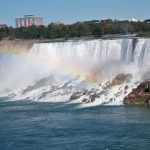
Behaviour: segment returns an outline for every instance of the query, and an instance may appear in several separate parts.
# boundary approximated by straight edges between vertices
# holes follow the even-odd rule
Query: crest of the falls
[[[55,58],[64,59],[81,59],[86,61],[88,59],[92,62],[100,61],[113,60],[117,60],[121,62],[129,63],[132,61],[133,41],[132,39],[115,39],[113,40],[91,40],[71,41],[66,42],[48,43],[40,43],[34,44],[30,51],[33,54],[39,54],[37,55],[43,54],[41,55],[45,54],[49,55],[50,60],[51,59]]]
[[[142,38],[136,39],[124,38],[120,39],[99,39],[87,40],[71,41],[48,43],[35,43],[29,52],[28,56],[34,65],[28,62],[26,63],[29,65],[18,63],[21,73],[21,69],[25,70],[26,78],[25,80],[20,77],[21,80],[18,80],[18,83],[23,82],[30,83],[26,81],[33,80],[32,84],[29,84],[21,90],[17,90],[13,89],[15,91],[9,95],[11,96],[20,97],[27,99],[32,99],[46,101],[65,101],[78,102],[89,103],[85,105],[110,104],[120,104],[123,102],[123,98],[129,93],[130,93],[133,88],[137,86],[137,81],[141,81],[146,78],[150,78],[150,73],[149,69],[150,61],[150,39]],[[115,78],[119,74],[122,76],[134,76],[130,81],[116,81]],[[29,75],[32,70],[32,79]],[[52,83],[49,77],[53,77]],[[14,74],[8,73],[15,78]],[[13,61],[10,65],[13,66]],[[14,67],[17,67],[16,62]],[[19,74],[17,74],[17,80],[18,78]],[[36,70],[34,68],[36,64]],[[37,82],[39,86],[37,88]]]
[[[122,63],[126,64],[130,64],[131,62],[135,64],[139,67],[149,67],[150,63],[150,39],[142,39],[137,39],[126,39],[117,39],[97,40],[90,40],[70,41],[66,42],[46,43],[40,43],[34,44],[30,51],[31,55],[41,55],[46,54],[51,59],[56,58],[61,60],[68,59],[75,60],[73,59],[78,59],[87,61],[87,59],[91,62],[101,62],[105,61],[116,60]]]

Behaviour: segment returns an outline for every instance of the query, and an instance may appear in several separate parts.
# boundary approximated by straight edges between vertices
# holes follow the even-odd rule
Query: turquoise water
[[[0,98],[0,150],[50,150],[105,150],[122,149],[120,150],[129,149],[139,149],[144,150],[150,149],[150,108],[143,106],[100,106],[85,108],[78,108],[79,104],[53,103],[49,103],[20,100],[21,101],[8,101],[7,98]]]

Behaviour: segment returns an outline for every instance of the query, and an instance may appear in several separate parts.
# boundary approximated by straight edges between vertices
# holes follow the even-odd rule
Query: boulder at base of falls
[[[82,93],[83,92],[76,92],[72,94],[70,98],[70,100],[74,100],[80,98]]]
[[[119,74],[110,82],[111,81],[106,82],[106,83],[103,87],[104,90],[106,90],[117,85],[120,85],[126,82],[127,83],[129,83],[133,77],[132,74],[125,74],[121,73],[123,74]]]
[[[54,80],[53,76],[48,76],[50,77],[40,79],[40,80],[36,82],[33,86],[29,86],[24,90],[23,90],[22,94],[24,94],[33,90],[46,86],[51,85],[54,81]]]
[[[143,81],[145,82],[141,82],[135,89],[132,89],[132,92],[127,95],[124,99],[124,104],[131,105],[150,105],[150,81]]]
[[[122,74],[124,73],[117,75],[115,78],[116,81],[128,82],[126,83],[130,82],[133,77],[132,74]]]

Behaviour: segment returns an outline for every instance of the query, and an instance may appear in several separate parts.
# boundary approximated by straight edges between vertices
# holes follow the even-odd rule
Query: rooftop
[[[24,17],[33,17],[35,15],[24,15]]]
[[[43,16],[39,16],[29,15],[24,15],[24,17],[15,17],[17,20],[17,18],[21,18],[34,17],[41,17]]]

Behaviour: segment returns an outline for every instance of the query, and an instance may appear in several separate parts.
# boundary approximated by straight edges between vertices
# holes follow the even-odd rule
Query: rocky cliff
[[[132,89],[132,92],[127,95],[124,99],[124,104],[133,105],[149,105],[150,103],[150,79],[145,79],[144,81],[139,84],[136,88]]]

